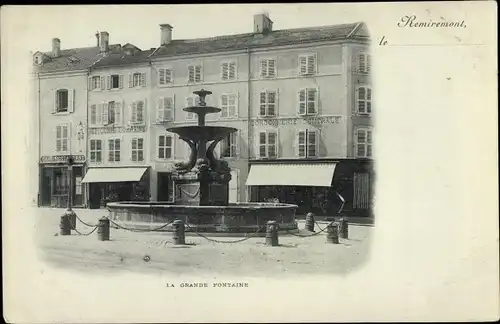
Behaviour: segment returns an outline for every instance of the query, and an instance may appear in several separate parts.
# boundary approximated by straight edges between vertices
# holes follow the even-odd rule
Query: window
[[[120,160],[120,139],[109,139],[108,142],[108,161],[111,162],[119,162]]]
[[[66,112],[68,111],[69,103],[69,97],[68,90],[66,89],[61,89],[56,91],[56,111],[59,112]]]
[[[361,86],[357,88],[357,110],[358,114],[371,114],[372,110],[372,100],[371,87],[367,86]]]
[[[276,116],[276,110],[277,92],[275,91],[265,91],[260,93],[260,105],[259,116],[263,117],[265,116],[269,117],[270,116]]]
[[[315,54],[311,54],[309,55],[303,55],[299,56],[299,74],[302,75],[309,75],[316,74],[317,70],[316,60],[316,56]]]
[[[220,143],[221,151],[221,155],[222,157],[231,158],[236,157],[237,153],[237,142],[238,136],[237,132],[234,132],[225,137]]]
[[[356,134],[356,156],[359,157],[371,157],[372,155],[372,129],[370,128],[358,128]]]
[[[260,76],[264,78],[268,78],[275,77],[276,75],[276,60],[274,59],[261,59],[260,62]]]
[[[132,73],[134,74],[129,74],[129,86],[130,88],[137,87],[145,87],[146,85],[146,73]]]
[[[90,106],[90,125],[96,125],[98,124],[97,119],[97,106],[94,104]]]
[[[297,134],[297,154],[299,158],[318,157],[319,155],[319,132],[315,130],[300,130]]]
[[[190,83],[194,83],[201,82],[202,80],[202,66],[200,65],[191,65],[189,66],[188,67],[188,82]]]
[[[371,55],[370,55],[366,53],[360,53],[358,56],[358,72],[361,73],[370,73],[371,67]]]
[[[102,141],[100,140],[90,140],[90,162],[92,162],[97,163],[102,162]]]
[[[67,152],[69,148],[69,124],[62,124],[57,126],[56,127],[56,151],[59,152]]]
[[[260,132],[259,135],[259,157],[262,158],[276,158],[277,156],[277,133],[275,132],[269,131],[267,132]]]
[[[68,194],[69,184],[69,173],[67,169],[68,168],[56,168],[54,171],[54,181],[53,194],[56,195],[66,195]]]
[[[191,96],[193,97],[188,97],[186,100],[186,107],[190,107],[199,105],[200,101],[198,96]],[[194,113],[190,112],[186,112],[186,120],[194,120],[196,116]]]
[[[299,104],[298,115],[312,115],[318,113],[318,90],[315,88],[306,88],[308,89],[303,89],[299,91]]]
[[[162,97],[158,98],[157,109],[157,122],[172,121],[174,118],[174,98],[173,96],[171,97]]]
[[[109,125],[120,124],[123,122],[121,121],[122,115],[122,108],[120,102],[111,101],[109,102],[105,102],[100,105],[101,109],[101,120],[103,125]],[[92,108],[91,111],[91,124],[93,121],[92,113]]]
[[[134,101],[131,106],[131,123],[137,124],[141,124],[144,123],[145,105],[145,100],[141,100],[143,101]]]
[[[173,156],[173,137],[169,135],[160,135],[158,138],[158,158],[161,159],[171,159]]]
[[[170,68],[160,68],[158,71],[158,84],[161,85],[167,85],[172,83],[172,69]]]
[[[101,76],[92,76],[90,79],[90,90],[96,90],[101,89]]]
[[[110,75],[112,76],[108,76],[108,89],[119,89],[123,88],[123,75]]]
[[[134,162],[139,162],[144,161],[144,147],[143,138],[133,138],[131,141],[132,150],[131,151],[132,155],[131,156],[131,160]]]
[[[225,118],[232,117],[237,117],[238,113],[237,110],[238,96],[235,94],[222,94],[220,98],[221,117]]]
[[[236,78],[236,62],[232,61],[233,62],[223,62],[221,65],[221,79],[224,80],[235,80]]]

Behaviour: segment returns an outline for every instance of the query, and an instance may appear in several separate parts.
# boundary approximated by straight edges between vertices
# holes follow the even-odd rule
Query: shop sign
[[[57,155],[53,156],[42,156],[40,159],[40,163],[67,163],[70,155]],[[74,163],[84,163],[86,159],[84,155],[72,155],[73,159],[74,159]]]
[[[306,117],[302,118],[298,117],[292,118],[279,118],[261,119],[257,119],[251,120],[250,124],[253,126],[272,126],[277,127],[283,125],[311,125],[334,124],[339,124],[342,117],[340,116],[325,116],[323,117]]]

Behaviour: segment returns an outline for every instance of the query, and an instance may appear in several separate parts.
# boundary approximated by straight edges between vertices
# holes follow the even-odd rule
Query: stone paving
[[[37,217],[37,238],[42,258],[51,265],[79,271],[92,272],[118,272],[122,271],[147,272],[166,272],[174,274],[192,274],[213,273],[233,275],[274,276],[305,274],[344,274],[362,267],[370,252],[370,236],[373,231],[372,227],[352,225],[349,228],[349,240],[340,239],[340,244],[326,244],[326,232],[306,238],[289,235],[280,235],[279,240],[280,246],[274,247],[265,245],[265,237],[253,237],[238,243],[216,243],[194,234],[186,236],[186,245],[180,246],[172,245],[172,233],[150,232],[134,232],[111,228],[111,241],[98,241],[96,232],[87,236],[74,233],[70,236],[59,236],[59,221],[64,209],[40,208]],[[75,209],[76,214],[85,222],[95,225],[100,217],[107,215],[107,210],[97,210]],[[241,240],[241,237],[225,237],[205,235],[210,239],[229,242]],[[77,228],[82,234],[89,233],[92,229],[77,221]],[[304,223],[299,220],[299,228],[303,229]],[[327,223],[321,223],[319,227],[324,228]]]

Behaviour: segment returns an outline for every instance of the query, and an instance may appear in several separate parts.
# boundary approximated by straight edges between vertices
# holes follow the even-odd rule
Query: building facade
[[[230,187],[230,202],[274,200],[299,204],[299,213],[310,211],[326,214],[345,214],[370,215],[373,177],[372,156],[372,118],[370,37],[363,23],[274,31],[268,15],[255,15],[253,33],[189,40],[175,40],[170,24],[160,25],[160,47],[143,51],[129,44],[113,49],[100,50],[104,55],[90,65],[89,74],[84,76],[88,99],[85,111],[88,128],[87,152],[85,159],[88,169],[83,182],[88,184],[89,205],[99,207],[112,200],[147,200],[172,201],[174,185],[170,177],[175,163],[188,158],[188,146],[176,135],[165,130],[169,127],[196,124],[196,117],[182,109],[197,103],[193,91],[204,89],[212,91],[206,103],[221,108],[221,113],[207,115],[207,124],[235,127],[239,131],[220,142],[217,153],[229,162],[232,172]],[[100,37],[109,43],[109,34]]]

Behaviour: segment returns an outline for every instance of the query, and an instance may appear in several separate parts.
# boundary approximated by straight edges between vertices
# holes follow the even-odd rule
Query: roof
[[[113,53],[109,53],[105,56],[99,58],[99,60],[91,68],[101,68],[117,66],[128,65],[136,63],[142,63],[149,62],[149,55],[155,50],[150,49],[142,51],[137,51],[132,55],[128,55],[123,52]]]
[[[271,46],[281,46],[302,43],[309,43],[321,41],[342,40],[352,39],[355,40],[369,40],[369,34],[365,24],[361,22],[354,23],[335,25],[271,31],[266,34],[254,33],[249,33],[209,38],[186,40],[174,40],[167,44],[160,47],[153,53],[152,57],[174,56],[186,54],[194,54],[216,52],[239,50],[249,48],[259,48]]]
[[[51,58],[42,65],[35,66],[35,71],[41,73],[45,72],[68,71],[74,71],[87,69],[96,61],[103,56],[99,47],[87,47],[83,48],[77,48],[61,50],[60,57],[54,58],[50,52],[49,52],[43,54]],[[110,51],[116,51],[122,47],[118,44],[114,45],[110,45]]]

